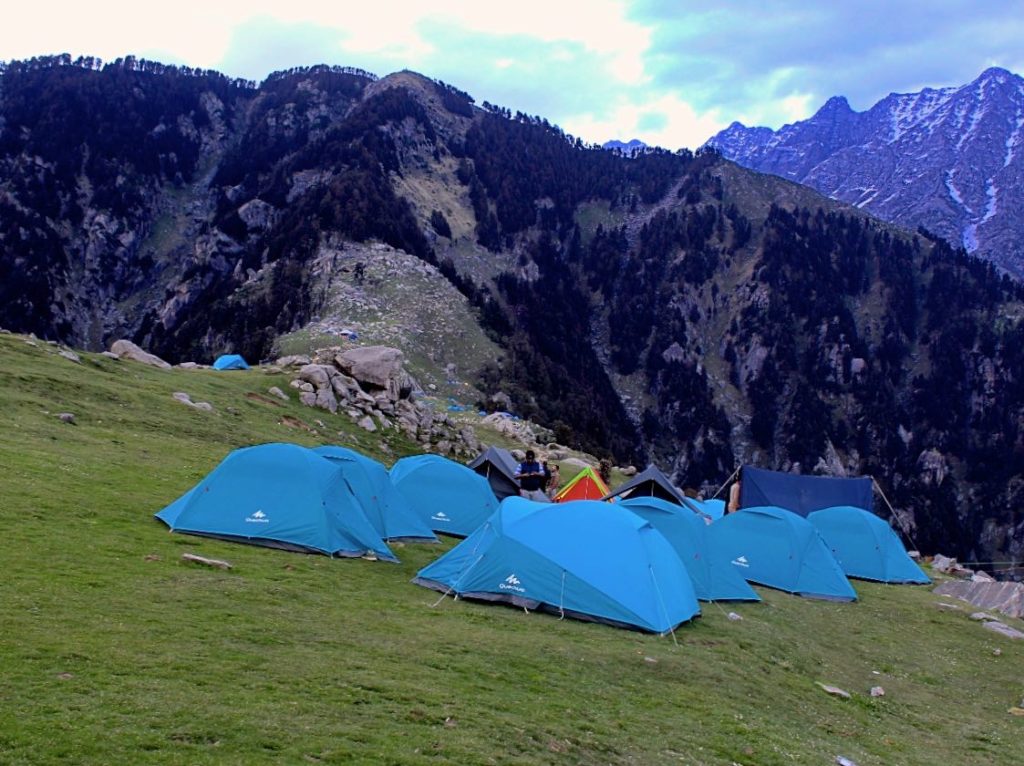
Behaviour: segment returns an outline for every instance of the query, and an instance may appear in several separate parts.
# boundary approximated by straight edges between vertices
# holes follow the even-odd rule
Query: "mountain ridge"
[[[813,186],[819,191],[911,229],[923,226],[1021,278],[1024,272],[1021,254],[1024,237],[1019,200],[1024,159],[1016,149],[1024,134],[1024,78],[994,66],[966,85],[907,93],[891,93],[863,112],[854,112],[842,96],[833,96],[809,119],[784,126],[776,131],[734,123],[706,143],[740,164]]]

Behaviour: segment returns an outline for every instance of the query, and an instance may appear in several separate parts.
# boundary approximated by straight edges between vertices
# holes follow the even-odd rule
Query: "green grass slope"
[[[1024,647],[969,622],[966,610],[942,609],[929,589],[858,584],[859,604],[813,602],[762,589],[765,604],[704,606],[704,617],[664,638],[500,607],[458,602],[410,584],[414,572],[452,544],[396,546],[401,565],[310,556],[170,534],[151,515],[192,485],[234,447],[266,441],[344,442],[384,457],[382,447],[338,417],[324,430],[295,402],[278,406],[259,397],[283,375],[160,370],[85,354],[81,366],[57,356],[54,347],[0,335],[0,519],[4,532],[0,572],[0,764],[229,763],[543,764],[547,763],[826,764],[841,754],[861,764],[1024,763],[1024,719],[1007,714],[1024,696]],[[187,550],[233,562],[229,572],[187,565],[179,559]],[[214,413],[198,412],[171,399],[174,390],[214,404]],[[853,694],[849,701],[828,696],[815,683],[837,684]],[[411,446],[396,439],[385,447],[395,456]],[[74,411],[77,425],[62,424],[54,414]],[[884,698],[867,695],[875,684],[885,687]]]

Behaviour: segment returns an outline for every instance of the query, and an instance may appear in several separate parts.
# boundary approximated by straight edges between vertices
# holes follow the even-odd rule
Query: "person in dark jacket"
[[[524,461],[519,464],[514,477],[519,481],[520,489],[520,496],[538,502],[550,502],[544,491],[545,481],[547,477],[543,466],[537,461],[534,451],[527,450]]]

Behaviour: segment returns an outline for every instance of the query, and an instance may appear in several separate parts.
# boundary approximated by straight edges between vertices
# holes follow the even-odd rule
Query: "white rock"
[[[67,412],[57,413],[56,417],[62,422],[68,424],[75,425],[76,423],[75,414]]]
[[[76,363],[81,364],[81,359],[75,352],[66,349],[62,349],[57,353],[62,357]]]
[[[1024,639],[1024,633],[1001,622],[997,621],[988,621],[983,623],[983,627],[992,631],[1013,639]]]
[[[285,393],[277,386],[273,386],[268,389],[268,393],[284,401],[288,401],[290,400],[289,396]]]
[[[870,697],[880,697],[885,695],[884,687],[879,686],[875,686],[870,688]]]
[[[368,416],[364,416],[361,420],[358,421],[358,425],[365,430],[369,432],[374,432],[378,430],[377,426],[372,418]]]
[[[121,339],[114,342],[111,347],[110,351],[118,356],[122,359],[127,359],[163,369],[170,369],[171,365],[157,356],[145,351],[135,344],[125,339]]]

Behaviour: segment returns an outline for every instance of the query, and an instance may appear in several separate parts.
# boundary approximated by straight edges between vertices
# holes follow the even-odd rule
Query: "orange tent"
[[[584,468],[553,497],[553,502],[563,502],[575,500],[599,500],[609,493],[608,487],[601,478],[590,466]]]

